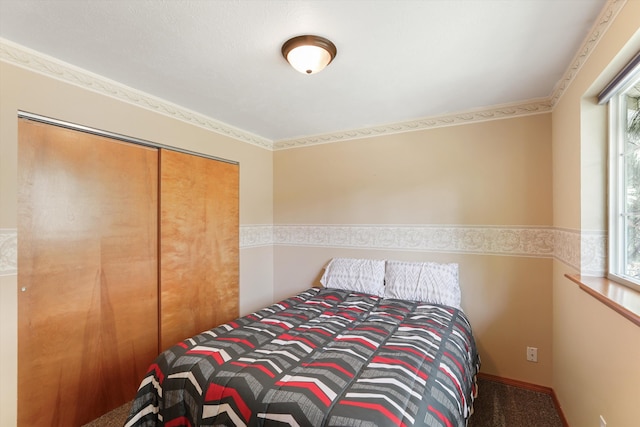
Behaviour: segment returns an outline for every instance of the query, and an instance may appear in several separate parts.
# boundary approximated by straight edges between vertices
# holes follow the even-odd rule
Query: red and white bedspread
[[[479,360],[469,322],[464,313],[452,307],[399,300],[340,290],[315,288],[179,343],[161,354],[151,366],[138,391],[126,426],[318,426],[466,426],[475,394],[475,376],[479,367]]]

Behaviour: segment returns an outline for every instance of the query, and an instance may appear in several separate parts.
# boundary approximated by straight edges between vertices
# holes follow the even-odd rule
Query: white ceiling
[[[142,91],[240,129],[274,141],[363,128],[549,97],[587,36],[606,0],[288,0],[0,0],[0,37]],[[299,34],[317,34],[333,40],[339,50],[336,59],[322,72],[308,77],[292,69],[280,54],[281,45],[288,39]]]

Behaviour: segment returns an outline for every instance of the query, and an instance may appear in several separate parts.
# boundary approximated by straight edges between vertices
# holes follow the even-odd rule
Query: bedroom
[[[581,111],[584,96],[593,96],[640,47],[640,1],[606,3],[619,11],[552,110],[538,114],[469,123],[284,150],[270,150],[211,131],[52,76],[38,55],[21,66],[12,45],[2,43],[0,51],[1,135],[0,227],[3,239],[1,258],[5,264],[0,279],[2,380],[0,386],[0,425],[15,425],[16,408],[16,328],[18,291],[15,260],[17,148],[16,111],[21,110],[238,161],[241,165],[240,210],[240,311],[242,315],[303,289],[317,280],[326,261],[335,256],[459,262],[464,307],[471,319],[483,359],[482,372],[553,388],[571,426],[594,425],[602,414],[610,425],[633,425],[640,372],[636,367],[640,354],[640,331],[637,326],[581,291],[563,275],[581,271],[580,240],[604,230],[604,207],[589,204],[600,199],[591,174],[586,179],[582,174],[591,170],[593,161],[585,156],[581,114],[603,117],[602,107]],[[497,253],[481,245],[473,247],[473,231],[490,234],[501,230],[514,231],[520,238],[528,232],[561,235],[568,246],[551,253],[545,245],[529,248],[527,253]],[[466,246],[413,250],[409,232],[439,232],[451,238],[453,230],[471,237]],[[352,247],[326,240],[332,232],[359,238],[363,243]],[[525,361],[525,347],[538,347],[538,364]],[[373,236],[387,236],[389,241],[374,242]],[[408,230],[401,225],[417,226]]]

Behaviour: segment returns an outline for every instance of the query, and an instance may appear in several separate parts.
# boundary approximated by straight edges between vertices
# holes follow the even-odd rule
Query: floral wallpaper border
[[[11,275],[17,274],[17,229],[4,229],[0,228],[0,276]]]
[[[410,250],[415,251],[501,254],[548,257],[553,256],[554,246],[553,230],[549,228],[529,228],[465,226],[403,225],[279,225],[274,228],[274,244],[321,246],[394,250]]]
[[[435,225],[246,225],[240,227],[240,245],[243,249],[270,245],[305,246],[438,252],[463,253],[554,258],[587,275],[601,275],[605,273],[606,253],[606,231],[585,231],[546,227],[523,227]]]
[[[241,225],[240,230],[240,249],[247,249],[274,245],[293,246],[327,247],[409,251],[482,254],[493,255],[554,258],[587,275],[601,275],[605,272],[606,254],[606,233],[602,231],[584,231],[547,227],[462,226],[454,225],[270,225]],[[0,229],[0,275],[17,275],[17,229]]]

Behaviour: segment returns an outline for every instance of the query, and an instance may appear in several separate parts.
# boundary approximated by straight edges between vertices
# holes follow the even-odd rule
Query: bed
[[[470,324],[456,299],[447,301],[425,301],[425,295],[394,294],[391,284],[410,281],[409,292],[424,292],[424,281],[441,281],[443,274],[424,274],[416,279],[406,265],[396,269],[395,278],[387,260],[381,268],[366,260],[353,267],[353,263],[363,260],[335,259],[328,264],[323,277],[324,288],[312,288],[263,309],[180,342],[158,356],[141,383],[125,426],[362,426],[465,426],[472,410],[476,389],[475,377],[480,364]],[[436,285],[437,296],[432,293],[429,299],[447,299]],[[341,269],[340,262],[351,267]],[[424,271],[424,263],[416,269]],[[454,278],[457,284],[457,264]]]

